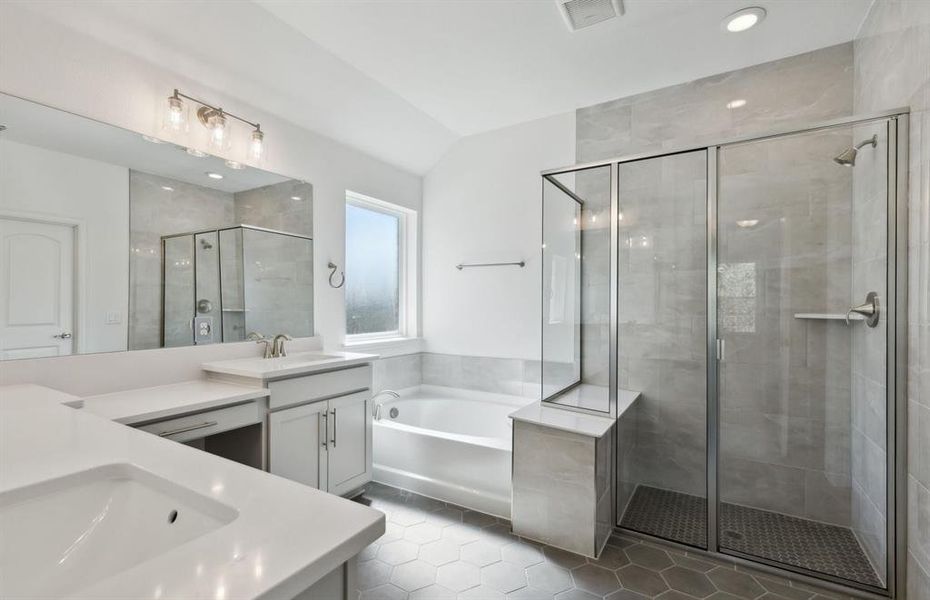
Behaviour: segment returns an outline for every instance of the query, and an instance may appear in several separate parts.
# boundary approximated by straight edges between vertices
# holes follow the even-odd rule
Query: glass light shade
[[[175,96],[170,96],[167,100],[167,107],[163,124],[163,129],[174,132],[180,132],[186,130],[187,123],[186,108],[182,98]]]
[[[248,151],[249,160],[255,163],[260,163],[263,159],[265,154],[264,139],[264,134],[260,129],[256,129],[251,134]]]
[[[229,145],[229,126],[226,116],[221,112],[216,112],[208,117],[206,126],[210,133],[209,145],[211,149],[220,151],[228,149]]]

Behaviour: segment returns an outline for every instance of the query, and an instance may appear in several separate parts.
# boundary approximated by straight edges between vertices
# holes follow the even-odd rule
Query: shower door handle
[[[871,329],[878,325],[880,314],[880,307],[877,293],[873,291],[868,293],[866,298],[866,302],[860,305],[849,308],[845,315],[845,321],[848,326],[850,323],[850,317],[853,313],[861,315],[865,318],[866,323]]]

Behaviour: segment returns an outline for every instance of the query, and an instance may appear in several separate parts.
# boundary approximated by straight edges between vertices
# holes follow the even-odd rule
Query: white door
[[[329,437],[328,470],[329,491],[334,494],[343,495],[371,481],[372,464],[371,443],[372,438],[370,404],[370,392],[366,391],[329,400]]]
[[[74,291],[74,228],[70,226],[0,218],[0,358],[7,359],[44,357],[72,354],[74,347],[73,329]]]
[[[325,417],[328,403],[322,401],[271,413],[269,417],[270,435],[269,472],[319,489],[326,490],[325,455],[326,434]]]

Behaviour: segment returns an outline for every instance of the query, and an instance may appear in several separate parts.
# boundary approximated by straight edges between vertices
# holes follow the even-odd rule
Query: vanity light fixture
[[[766,16],[766,9],[759,7],[748,7],[728,15],[723,21],[722,25],[725,30],[732,33],[736,33],[745,31],[753,27],[762,21]]]
[[[167,111],[164,123],[164,127],[170,131],[177,132],[185,131],[187,127],[187,116],[185,99],[198,106],[196,113],[197,119],[210,133],[209,147],[219,151],[228,150],[230,143],[230,117],[249,126],[253,129],[250,135],[247,155],[252,162],[260,162],[264,155],[264,134],[261,130],[260,124],[252,122],[198,99],[182,93],[177,88],[167,100]]]
[[[218,180],[223,179],[223,175],[218,173],[212,172],[206,172],[205,175],[210,178],[213,179]]]

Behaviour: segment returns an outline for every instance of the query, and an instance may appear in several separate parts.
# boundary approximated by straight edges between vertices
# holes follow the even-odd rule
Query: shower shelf
[[[820,320],[838,320],[845,321],[847,317],[844,313],[795,313],[793,317],[797,319]],[[866,320],[864,316],[855,313],[848,316],[850,321],[859,321]]]

